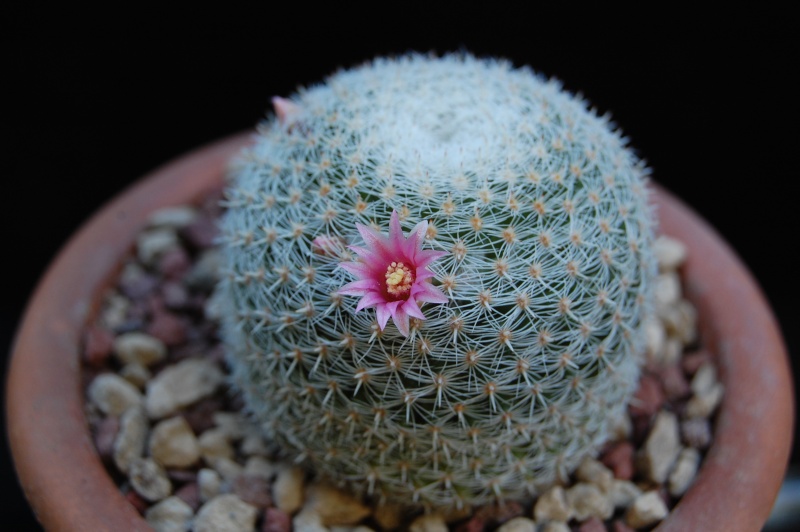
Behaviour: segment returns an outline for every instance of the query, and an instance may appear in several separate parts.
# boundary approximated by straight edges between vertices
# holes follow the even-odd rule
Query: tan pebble
[[[149,458],[137,458],[132,461],[129,468],[129,479],[134,490],[145,499],[151,502],[159,501],[169,496],[172,492],[172,485],[168,478],[165,470],[153,460]]]
[[[712,415],[721,402],[724,395],[724,387],[721,383],[717,383],[709,392],[691,397],[686,406],[686,418],[707,418]]]
[[[609,497],[611,502],[615,508],[626,508],[631,505],[634,500],[642,493],[641,489],[632,482],[627,480],[614,479]]]
[[[409,532],[448,532],[448,528],[443,516],[439,514],[428,514],[426,515],[422,515],[416,518],[409,526]]]
[[[306,489],[306,499],[303,509],[311,511],[319,515],[324,526],[345,525],[354,525],[371,514],[371,508],[349,494],[333,487],[323,484],[315,484]]]
[[[444,519],[446,523],[451,524],[463,520],[472,515],[473,511],[472,507],[468,505],[462,505],[461,507],[453,506],[437,510]]]
[[[560,521],[549,521],[542,526],[541,532],[570,532],[571,530],[567,523]]]
[[[373,517],[378,524],[384,529],[391,530],[399,528],[403,518],[403,508],[399,505],[389,503],[377,506],[374,510]]]
[[[665,271],[675,270],[683,264],[687,256],[686,246],[679,240],[662,235],[655,239],[653,250],[660,270]]]
[[[180,206],[176,207],[171,207],[160,209],[151,215],[148,221],[148,227],[167,227],[175,229],[181,228],[187,226],[196,219],[198,215],[196,209],[188,206]]]
[[[191,507],[178,497],[171,496],[147,509],[144,516],[148,524],[157,532],[184,532],[190,529],[190,521],[193,517],[194,513]]]
[[[529,518],[521,517],[517,517],[508,521],[498,528],[497,527],[496,532],[536,532],[536,523]]]
[[[258,434],[249,434],[245,436],[240,445],[240,451],[246,456],[254,456],[258,455],[262,456],[266,456],[270,455],[270,451],[264,439]]]
[[[102,412],[107,415],[120,416],[131,407],[142,404],[143,397],[139,390],[133,385],[121,377],[112,373],[104,373],[96,377],[88,387],[87,394],[91,402]]]
[[[681,287],[680,280],[677,274],[673,272],[667,272],[658,276],[655,284],[654,293],[656,305],[664,307],[670,307],[676,305],[680,301],[681,295]]]
[[[634,528],[641,528],[650,526],[664,519],[668,515],[668,510],[663,500],[656,491],[650,491],[638,496],[625,514],[625,523]]]
[[[277,473],[278,467],[277,465],[261,456],[252,456],[245,462],[244,473],[246,474],[259,477],[269,481]]]
[[[657,414],[655,422],[637,459],[637,465],[646,478],[660,484],[664,482],[680,450],[678,423],[676,416],[668,411],[662,411]]]
[[[660,362],[663,357],[664,346],[666,339],[666,334],[663,326],[660,320],[654,318],[646,320],[643,326],[645,335],[646,349],[646,355],[649,361],[656,362]]]
[[[607,496],[595,485],[581,482],[569,488],[566,492],[566,496],[567,502],[572,509],[574,517],[580,521],[583,521],[591,517],[597,517],[604,520],[610,518],[614,510],[613,505]]]
[[[119,375],[132,384],[139,390],[143,390],[146,384],[152,377],[152,375],[148,368],[138,363],[130,363],[122,367],[119,372]]]
[[[220,492],[222,484],[222,480],[219,474],[215,470],[207,468],[199,470],[197,479],[200,497],[201,502],[205,502],[217,496]]]
[[[569,521],[573,515],[571,507],[567,502],[566,496],[564,490],[559,486],[554,486],[539,497],[534,507],[534,518],[536,522],[551,521]]]
[[[249,532],[254,530],[258,512],[257,508],[246,503],[233,494],[226,494],[217,496],[205,503],[199,510],[194,521],[194,532]]]
[[[145,401],[147,412],[151,419],[159,419],[173,414],[179,410],[213,394],[224,381],[224,375],[217,365],[211,360],[198,358],[190,358],[182,361],[161,371],[148,383]]]
[[[213,420],[218,430],[225,434],[229,440],[236,441],[241,439],[244,437],[245,429],[245,424],[240,414],[229,412],[215,412],[213,415]]]
[[[677,334],[684,346],[694,343],[697,339],[698,332],[697,325],[697,311],[693,304],[686,300],[682,300],[678,305],[678,313],[679,318],[678,325]]]
[[[303,504],[304,493],[303,495],[305,474],[303,470],[297,467],[281,469],[278,473],[272,487],[273,500],[276,507],[281,510],[289,514],[295,513]]]
[[[149,366],[161,361],[166,357],[167,351],[165,344],[160,340],[150,335],[140,332],[129,332],[117,336],[114,342],[114,353],[117,359],[124,364],[139,364],[143,366]]]
[[[231,458],[221,457],[214,460],[212,466],[221,476],[226,482],[232,482],[233,480],[244,472],[243,466]]]
[[[180,246],[180,242],[174,229],[168,228],[158,228],[146,231],[140,233],[137,238],[137,256],[142,263],[148,266],[153,266],[158,258],[165,252],[170,249]]]
[[[606,493],[610,491],[614,475],[604,464],[588,456],[579,466],[575,473],[578,480],[597,486],[601,492]]]
[[[696,449],[690,448],[684,448],[679,455],[677,459],[674,467],[669,476],[668,483],[669,493],[674,497],[678,497],[684,494],[694,481],[699,466],[700,458],[700,454]]]
[[[612,422],[611,430],[610,431],[611,441],[620,441],[628,439],[631,435],[633,431],[632,421],[626,411],[620,417]]]
[[[684,348],[683,343],[678,338],[670,337],[665,341],[662,356],[661,363],[666,366],[679,364]]]
[[[691,389],[694,394],[701,395],[710,391],[718,383],[716,367],[710,362],[706,362],[698,369],[691,381]]]
[[[304,511],[299,512],[293,519],[292,522],[294,532],[327,532],[330,530],[322,524],[320,516],[310,511]]]
[[[104,300],[102,313],[100,321],[110,330],[117,329],[123,325],[127,319],[131,301],[127,298],[117,293],[113,293]]]
[[[235,454],[234,448],[230,444],[226,433],[216,428],[207,430],[200,435],[199,440],[199,444],[200,452],[203,458],[208,464],[212,464],[217,460],[221,458],[227,458],[232,459]]]
[[[200,448],[198,441],[189,425],[183,417],[177,416],[158,423],[152,430],[149,441],[149,453],[156,461],[165,467],[186,468],[197,462],[200,457]]]
[[[121,417],[120,422],[119,430],[113,446],[113,459],[115,464],[120,471],[124,473],[128,472],[131,463],[143,455],[146,446],[149,427],[148,421],[143,409],[139,406],[134,406],[126,411]]]

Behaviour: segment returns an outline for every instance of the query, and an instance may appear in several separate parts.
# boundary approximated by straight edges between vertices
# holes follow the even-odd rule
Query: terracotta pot
[[[119,269],[121,256],[132,248],[136,236],[153,210],[194,200],[222,180],[226,162],[249,138],[244,133],[204,147],[160,169],[112,201],[98,213],[69,241],[42,279],[28,307],[16,338],[7,389],[8,434],[17,471],[28,499],[42,524],[51,530],[150,530],[146,523],[120,493],[95,452],[83,410],[84,402],[80,380],[80,345],[83,327],[95,316],[103,293]],[[777,324],[758,286],[736,255],[704,221],[669,193],[657,188],[655,197],[663,233],[681,239],[689,248],[689,260],[683,268],[686,294],[699,311],[702,340],[717,355],[726,392],[717,420],[713,445],[694,484],[659,530],[668,531],[705,530],[759,530],[766,520],[780,486],[789,455],[793,422],[793,394],[786,352]]]

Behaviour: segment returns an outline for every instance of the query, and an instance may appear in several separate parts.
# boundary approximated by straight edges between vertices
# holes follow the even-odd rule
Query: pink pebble
[[[83,360],[87,365],[97,367],[101,366],[111,353],[113,348],[114,336],[112,332],[102,327],[96,325],[92,325],[87,328],[84,338]]]
[[[612,445],[600,458],[603,464],[611,470],[616,478],[622,480],[630,480],[633,476],[635,470],[633,457],[634,453],[634,447],[629,441],[622,441]]]
[[[265,516],[262,528],[262,532],[291,532],[292,527],[291,522],[291,517],[286,513],[276,508],[268,507],[265,512]]]
[[[593,516],[587,520],[582,523],[578,529],[579,532],[606,532],[606,528],[603,522],[597,517]]]
[[[654,377],[645,373],[640,379],[639,386],[632,399],[630,405],[629,410],[631,417],[651,416],[658,412],[665,400],[664,393],[658,380]]]

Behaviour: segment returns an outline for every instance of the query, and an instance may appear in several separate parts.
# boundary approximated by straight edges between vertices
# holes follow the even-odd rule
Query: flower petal
[[[387,304],[383,303],[379,303],[376,308],[376,315],[380,329],[384,330],[389,318],[391,317],[391,311],[387,308]]]
[[[409,316],[417,318],[421,320],[426,320],[425,315],[421,311],[418,306],[414,298],[409,298],[402,306],[403,311]]]
[[[367,278],[373,278],[372,270],[364,263],[358,262],[341,262],[338,266],[362,279]]]
[[[449,254],[449,253],[445,251],[431,250],[419,250],[416,255],[415,260],[415,264],[417,268],[424,268],[437,259]]]
[[[440,289],[427,282],[423,282],[413,285],[411,292],[411,297],[418,301],[441,304],[447,302],[448,298],[442,293]]]
[[[384,297],[380,293],[376,292],[369,292],[362,297],[359,302],[356,308],[356,312],[360,311],[360,310],[384,303]]]
[[[380,284],[376,281],[372,279],[361,279],[347,284],[340,288],[338,292],[344,295],[353,295],[357,296],[364,295],[369,292],[373,292],[380,293]]]
[[[396,308],[392,313],[392,317],[394,322],[401,334],[406,338],[409,334],[409,317],[403,309],[404,308]]]

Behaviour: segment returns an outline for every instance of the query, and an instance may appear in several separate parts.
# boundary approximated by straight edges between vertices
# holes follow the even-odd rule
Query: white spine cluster
[[[502,62],[460,57],[409,56],[370,64],[334,75],[324,84],[295,94],[290,113],[262,125],[257,143],[236,161],[223,228],[229,270],[221,288],[230,306],[223,330],[235,381],[267,433],[298,459],[362,492],[408,504],[459,505],[522,497],[568,473],[604,441],[611,422],[621,415],[637,382],[642,320],[648,311],[655,264],[651,251],[653,229],[645,189],[646,170],[606,120],[588,111],[584,103],[561,90],[558,84]],[[387,232],[392,211],[399,212],[405,232],[422,220],[430,221],[424,248],[450,252],[429,266],[448,303],[422,306],[426,321],[412,320],[410,336],[404,338],[391,323],[381,332],[373,309],[355,312],[357,299],[336,293],[353,278],[337,264],[356,258],[345,246],[361,244],[356,222]],[[325,236],[322,248],[312,241]]]

